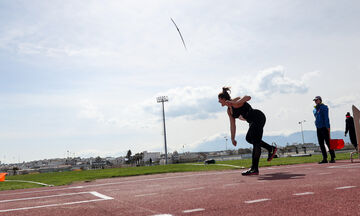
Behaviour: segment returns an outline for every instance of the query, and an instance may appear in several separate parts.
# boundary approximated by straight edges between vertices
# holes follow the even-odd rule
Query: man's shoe
[[[259,171],[255,171],[255,170],[250,169],[241,173],[243,174],[241,175],[246,176],[255,175],[259,175]]]
[[[277,147],[273,147],[272,152],[271,150],[268,154],[268,158],[267,161],[271,161],[274,157],[277,151]]]
[[[329,163],[335,163],[335,160],[333,159],[329,161],[331,162]]]
[[[328,161],[327,160],[323,160],[319,162],[319,164],[328,163]]]

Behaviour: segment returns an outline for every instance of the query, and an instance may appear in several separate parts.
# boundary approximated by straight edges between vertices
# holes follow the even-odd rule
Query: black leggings
[[[323,160],[327,161],[327,154],[325,146],[325,142],[329,150],[330,155],[332,160],[335,159],[335,151],[330,149],[330,141],[329,132],[327,128],[323,127],[324,128],[317,128],[317,134],[318,140],[323,157]]]
[[[349,135],[351,143],[352,143],[355,148],[356,150],[357,148],[357,142],[356,135],[355,131],[349,131]]]
[[[270,152],[272,151],[273,147],[267,143],[262,140],[263,132],[263,128],[265,124],[266,120],[266,118],[264,114],[260,110],[256,110],[256,109],[251,111],[251,115],[250,113],[249,116],[251,120],[249,120],[249,129],[246,136],[246,141],[253,145],[252,160],[252,165],[251,169],[258,171],[259,160],[261,155],[261,147],[265,148],[266,149]]]

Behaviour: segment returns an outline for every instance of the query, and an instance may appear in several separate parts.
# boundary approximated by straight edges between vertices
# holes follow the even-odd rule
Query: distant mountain
[[[213,151],[219,151],[227,149],[233,149],[248,148],[253,146],[245,141],[245,135],[240,135],[236,137],[238,144],[236,148],[234,148],[232,144],[230,138],[227,142],[227,146],[225,140],[223,136],[215,138],[215,139],[201,143],[195,147],[190,150],[194,152]],[[289,135],[268,136],[264,136],[263,139],[266,142],[270,144],[274,142],[279,146],[285,146],[288,144],[290,145],[296,143],[302,143],[302,136],[301,132],[296,132]],[[316,131],[307,130],[303,131],[304,137],[304,143],[313,143],[318,144],[317,138]],[[349,137],[344,137],[344,131],[331,131],[331,138],[336,139],[344,139],[345,143],[350,142]]]

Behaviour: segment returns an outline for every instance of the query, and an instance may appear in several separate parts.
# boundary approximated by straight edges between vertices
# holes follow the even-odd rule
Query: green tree
[[[130,158],[132,154],[131,150],[128,150],[126,157],[126,158],[130,159]]]
[[[102,162],[102,158],[99,156],[95,158],[95,162],[97,163],[101,163]]]
[[[15,175],[17,175],[17,171],[20,169],[17,167],[13,167],[14,176]]]
[[[132,153],[131,150],[128,150],[127,155],[124,157],[127,159],[126,163],[131,163],[132,159],[131,161],[132,157],[131,158]]]

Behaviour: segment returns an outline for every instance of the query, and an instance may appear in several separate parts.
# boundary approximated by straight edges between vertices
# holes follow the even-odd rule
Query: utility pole
[[[226,152],[227,150],[227,140],[228,140],[227,136],[224,136],[225,140],[226,148]]]
[[[167,150],[166,133],[165,116],[164,106],[164,102],[168,102],[168,96],[159,96],[161,97],[157,97],[157,101],[158,103],[162,103],[162,107],[163,121],[163,126],[164,136],[165,152],[165,164],[168,164]]]

